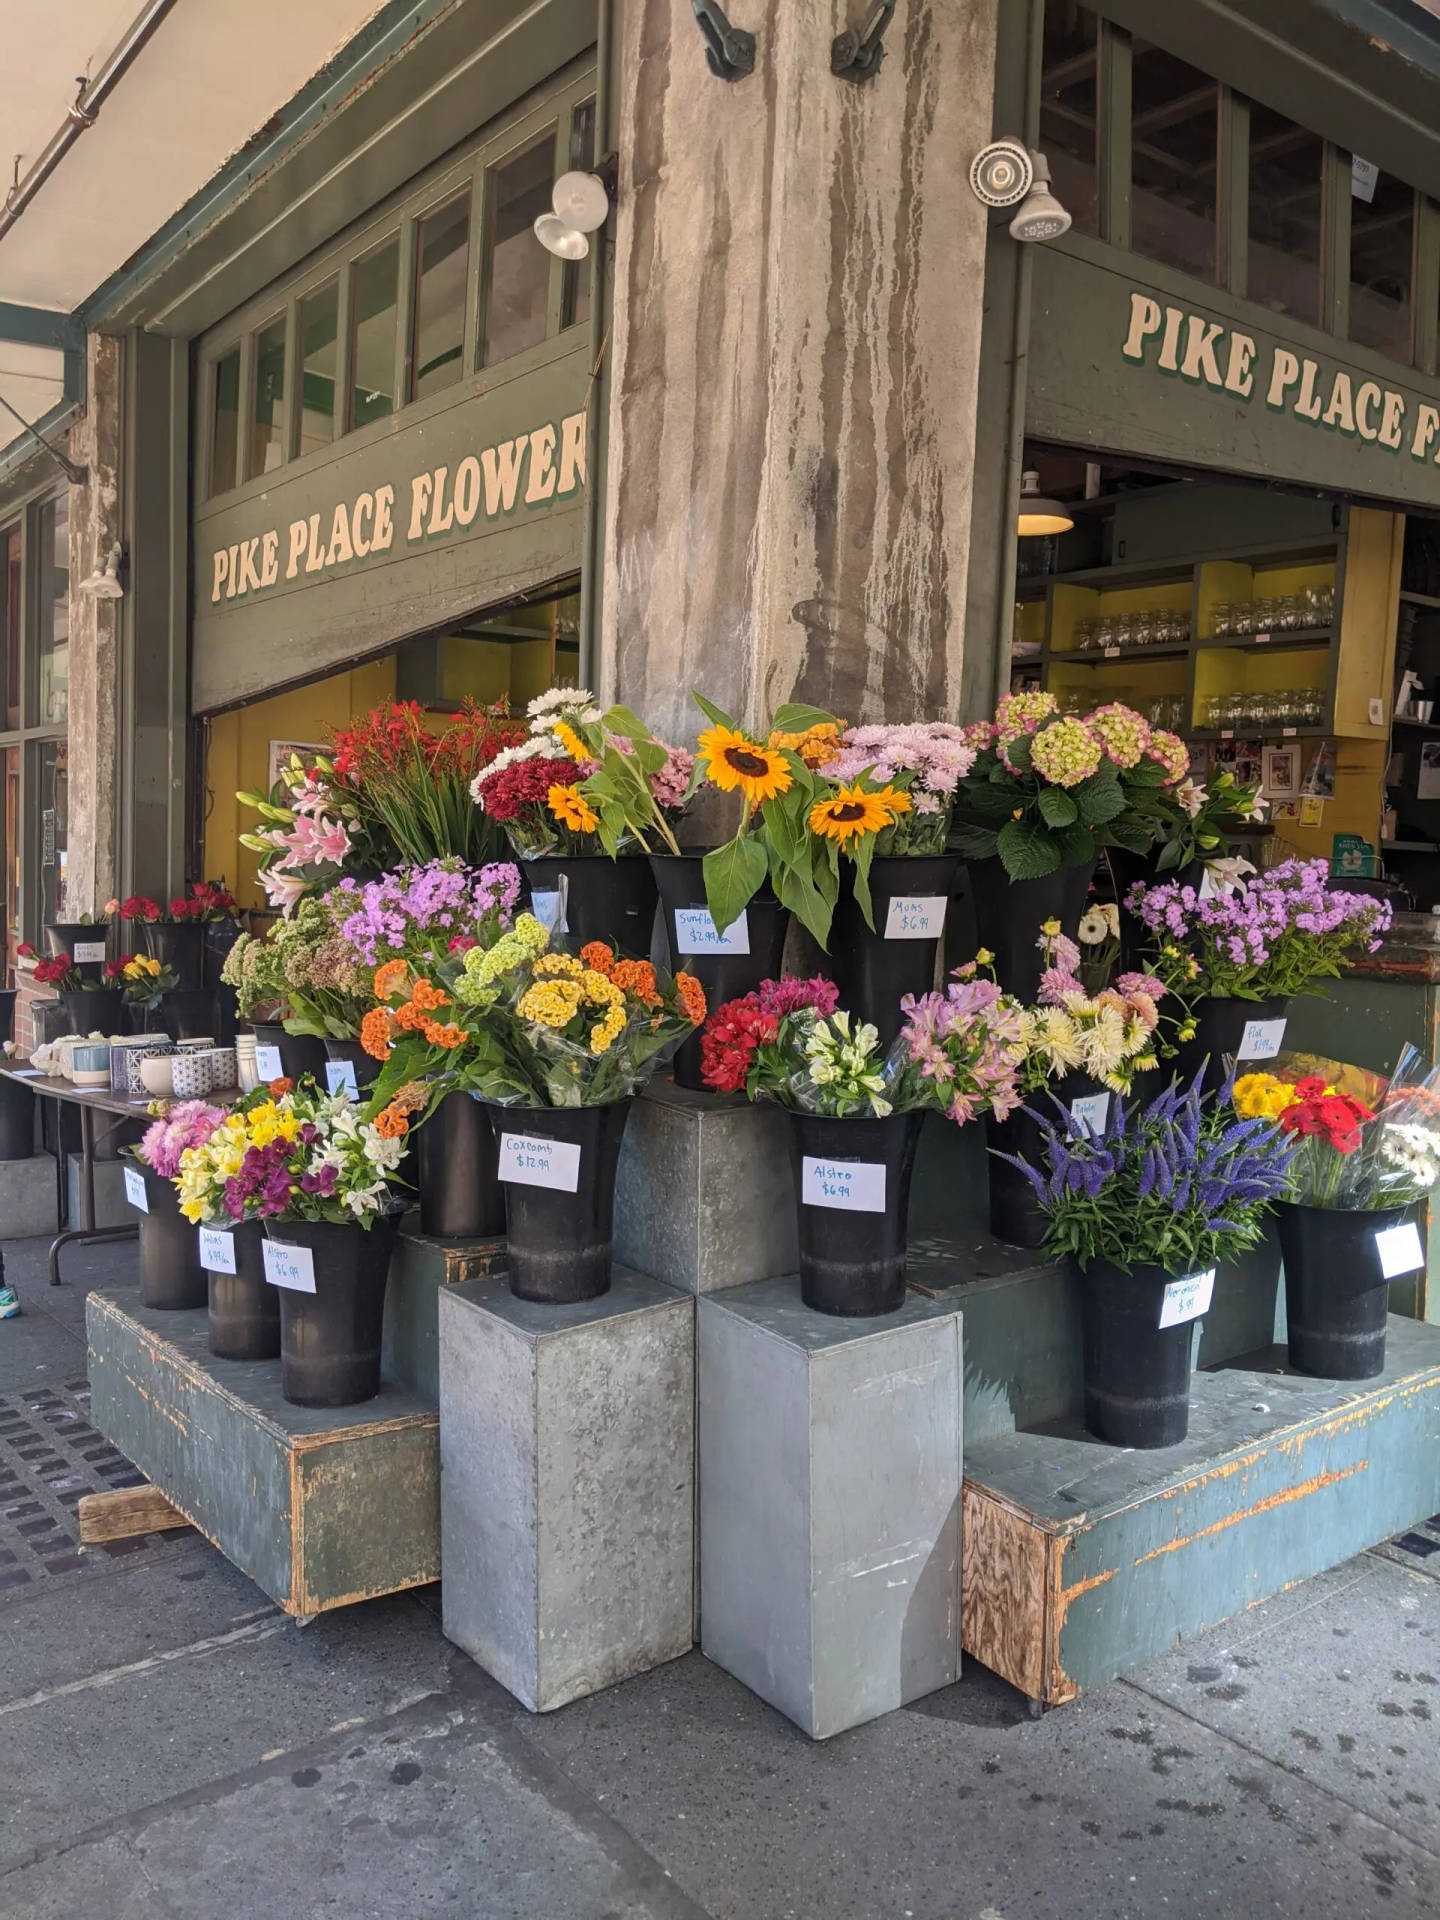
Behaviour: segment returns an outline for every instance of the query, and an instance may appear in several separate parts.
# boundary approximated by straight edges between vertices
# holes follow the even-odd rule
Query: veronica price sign
[[[578,411],[423,469],[379,481],[210,551],[205,585],[210,606],[252,599],[286,583],[306,584],[317,576],[331,577],[354,564],[474,532],[527,511],[550,506],[582,491],[586,483],[585,413]]]

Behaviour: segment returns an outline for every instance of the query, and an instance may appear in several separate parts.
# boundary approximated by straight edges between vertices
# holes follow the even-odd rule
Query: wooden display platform
[[[1386,1374],[1366,1383],[1327,1382],[1285,1372],[1285,1349],[1270,1349],[1194,1378],[1189,1438],[1181,1446],[1152,1452],[1118,1450],[1093,1439],[1073,1419],[967,1446],[963,1498],[963,1649],[1039,1703],[1058,1704],[1126,1672],[1201,1630],[1440,1512],[1440,1328],[1391,1315]]]
[[[377,1398],[352,1408],[322,1410],[294,1407],[281,1398],[279,1362],[219,1361],[208,1352],[206,1312],[155,1312],[136,1305],[134,1295],[91,1294],[86,1307],[93,1423],[144,1472],[153,1487],[287,1613],[303,1621],[323,1611],[440,1578],[438,1411],[433,1403],[409,1391],[386,1387]]]

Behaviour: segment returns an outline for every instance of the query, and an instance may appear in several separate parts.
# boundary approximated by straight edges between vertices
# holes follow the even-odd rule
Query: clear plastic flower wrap
[[[1362,1155],[1366,1185],[1373,1198],[1353,1203],[1382,1207],[1411,1205],[1427,1196],[1440,1179],[1440,1066],[1429,1065],[1413,1045],[1407,1044],[1381,1098],[1375,1121],[1368,1129]]]

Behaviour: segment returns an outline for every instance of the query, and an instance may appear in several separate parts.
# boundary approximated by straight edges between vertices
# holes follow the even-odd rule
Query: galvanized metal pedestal
[[[620,1263],[693,1293],[707,1293],[790,1272],[796,1267],[796,1228],[787,1116],[780,1109],[684,1088],[665,1080],[652,1082],[633,1103],[617,1172],[614,1247]]]
[[[1440,1329],[1391,1315],[1385,1376],[1370,1383],[1328,1382],[1289,1373],[1282,1347],[1194,1376],[1189,1437],[1179,1446],[1148,1452],[1121,1451],[1090,1438],[1074,1416],[1046,1428],[988,1439],[967,1452],[964,1500],[964,1650],[1045,1706],[1071,1700],[1212,1625],[1440,1512]]]
[[[869,1720],[957,1680],[960,1659],[961,1317],[955,1306],[912,1296],[900,1312],[883,1318],[848,1320],[819,1315],[801,1305],[798,1280],[793,1276],[703,1297],[697,1302],[702,1651],[818,1740]]]
[[[456,1286],[439,1294],[444,1632],[532,1711],[549,1711],[678,1656],[693,1645],[694,1301],[652,1279],[617,1267],[610,1293],[581,1305],[554,1307],[517,1300],[501,1276]]]

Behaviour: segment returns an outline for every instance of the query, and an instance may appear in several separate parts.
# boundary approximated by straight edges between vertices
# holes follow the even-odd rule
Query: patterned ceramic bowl
[[[212,1084],[210,1063],[206,1052],[177,1052],[170,1061],[174,1096],[181,1100],[201,1098],[209,1092]]]

